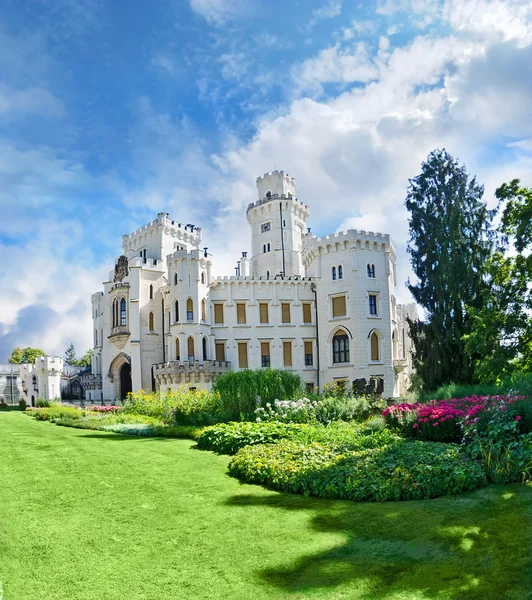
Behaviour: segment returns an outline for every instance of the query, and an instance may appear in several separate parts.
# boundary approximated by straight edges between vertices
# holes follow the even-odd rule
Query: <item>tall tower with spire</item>
[[[302,236],[306,233],[306,225],[309,214],[309,207],[298,200],[295,195],[296,181],[285,172],[276,170],[257,178],[258,201],[249,205],[247,211],[247,218],[251,228],[252,243],[251,272],[252,276],[272,277],[279,275],[286,277],[297,275],[304,276],[304,271],[301,255]]]

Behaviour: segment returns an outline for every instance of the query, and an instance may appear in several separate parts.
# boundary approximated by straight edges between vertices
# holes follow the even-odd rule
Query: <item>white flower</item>
[[[256,422],[261,422],[261,421],[260,417],[257,417],[256,420]]]

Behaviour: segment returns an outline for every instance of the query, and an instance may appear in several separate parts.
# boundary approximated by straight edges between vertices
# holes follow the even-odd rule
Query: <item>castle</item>
[[[219,375],[241,369],[280,368],[299,374],[308,391],[335,382],[388,396],[404,394],[409,384],[411,364],[406,315],[414,316],[414,305],[396,306],[396,253],[389,234],[352,230],[318,238],[307,229],[309,207],[295,197],[296,180],[283,171],[273,171],[257,179],[258,200],[247,207],[247,219],[251,228],[251,257],[244,251],[239,259],[236,276],[212,277],[210,255],[201,247],[201,228],[176,222],[163,212],[154,221],[123,238],[123,251],[102,290],[92,296],[94,351],[92,371],[83,381],[85,398],[92,401],[122,399],[132,390],[164,391],[181,386],[209,388]]]

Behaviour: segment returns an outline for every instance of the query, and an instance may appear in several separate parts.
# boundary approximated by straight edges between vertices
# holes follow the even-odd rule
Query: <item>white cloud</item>
[[[12,89],[7,86],[0,83],[0,113],[3,118],[13,118],[23,115],[36,115],[51,118],[64,116],[64,108],[62,102],[56,98],[47,90],[40,88],[32,88],[21,90]]]
[[[318,94],[322,92],[322,83],[341,83],[345,84],[359,82],[366,82],[378,76],[378,71],[369,54],[365,42],[359,42],[348,48],[342,48],[339,44],[322,50],[316,57],[308,59],[301,64],[293,68],[292,75],[297,90],[300,94],[304,92],[313,92]]]
[[[204,17],[209,24],[218,26],[226,23],[230,19],[243,14],[248,11],[248,0],[190,0],[190,5],[192,10]]]

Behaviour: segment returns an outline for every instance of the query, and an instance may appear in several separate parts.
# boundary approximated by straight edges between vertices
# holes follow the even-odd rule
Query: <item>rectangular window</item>
[[[223,324],[224,322],[224,308],[223,304],[214,304],[214,320],[215,324]]]
[[[369,294],[369,311],[370,315],[377,315],[377,295],[373,294]]]
[[[346,297],[344,296],[332,297],[332,306],[333,318],[336,317],[346,316]]]
[[[248,346],[247,342],[238,342],[238,354],[239,368],[243,369],[248,367]]]
[[[261,366],[264,367],[270,367],[270,343],[268,342],[261,342]]]
[[[259,303],[260,321],[261,324],[265,324],[269,323],[269,318],[268,303]]]
[[[236,303],[237,311],[237,323],[240,324],[246,324],[246,307],[245,303]]]
[[[312,341],[305,341],[304,344],[305,362],[305,366],[312,366],[313,364],[313,345]]]
[[[288,341],[284,341],[283,344],[283,352],[284,366],[287,367],[291,367],[292,365],[292,342]]]
[[[289,323],[291,322],[290,315],[290,303],[281,303],[282,315],[282,323]]]
[[[311,393],[314,392],[314,383],[307,383],[305,384],[306,388],[306,391]]]
[[[263,233],[271,230],[271,222],[268,222],[261,224],[261,233]]]
[[[216,360],[218,361],[225,362],[225,342],[216,342],[215,345],[215,350]]]
[[[311,303],[303,303],[303,322],[306,323],[312,323],[312,320]]]
[[[367,276],[370,278],[375,278],[375,265],[373,264],[368,264],[367,267]]]

